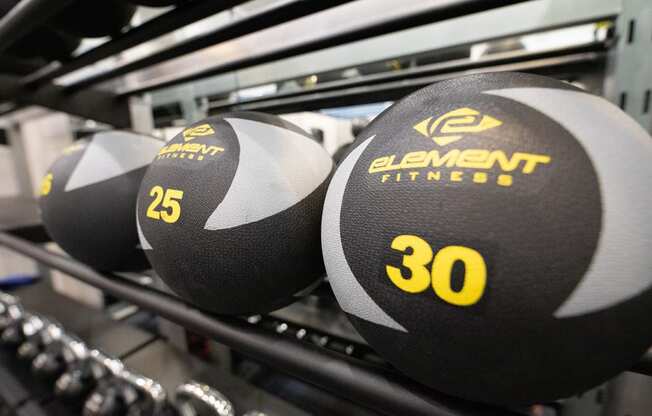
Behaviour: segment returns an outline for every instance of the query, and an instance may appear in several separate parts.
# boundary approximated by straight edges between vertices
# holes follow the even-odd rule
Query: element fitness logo
[[[215,131],[210,124],[206,123],[201,125],[190,128],[183,131],[183,143],[175,143],[164,146],[158,153],[157,160],[165,158],[180,159],[186,159],[198,161],[202,161],[205,157],[214,156],[219,153],[224,152],[224,148],[219,146],[196,142],[186,143],[196,138],[215,135]]]
[[[184,141],[188,141],[193,139],[197,137],[203,137],[213,135],[215,134],[215,132],[211,125],[206,123],[201,125],[184,130],[183,135]]]
[[[533,173],[541,167],[551,163],[550,155],[518,151],[512,152],[499,149],[473,148],[455,148],[454,146],[444,149],[428,146],[428,149],[405,149],[401,152],[380,155],[371,161],[368,170],[368,174],[376,174],[381,184],[423,182],[451,184],[469,182],[479,185],[494,184],[503,187],[511,187],[516,178],[522,178]],[[439,146],[445,146],[455,142],[470,134],[481,132],[501,126],[503,122],[495,118],[468,107],[464,107],[449,112],[435,119],[431,116],[412,127],[422,135],[433,140]]]
[[[430,117],[413,126],[415,130],[426,137],[430,138],[441,147],[462,139],[464,134],[480,132],[497,127],[503,124],[501,121],[487,115],[483,115],[476,110],[466,107],[448,112],[433,121],[434,117]]]

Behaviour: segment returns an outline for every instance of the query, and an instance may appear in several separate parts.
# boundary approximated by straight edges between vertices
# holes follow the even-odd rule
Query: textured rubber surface
[[[293,302],[295,295],[308,287],[323,276],[319,230],[324,197],[333,165],[329,156],[314,140],[299,128],[277,117],[254,113],[231,113],[194,123],[170,142],[147,171],[139,194],[138,217],[142,244],[154,268],[175,292],[202,308],[218,313],[231,314],[263,313]],[[152,193],[155,187],[181,192],[179,218],[170,222],[155,218],[157,214],[150,211],[155,197]]]
[[[137,194],[148,164],[154,157],[163,143],[151,137],[125,132],[114,131],[96,134],[86,143],[77,143],[70,148],[53,164],[44,180],[44,187],[50,181],[50,188],[39,200],[44,226],[50,235],[67,253],[99,270],[141,270],[148,266],[147,260],[139,245],[135,214]]]
[[[504,73],[477,75],[439,83],[423,89],[398,102],[363,131],[334,176],[325,203],[322,236],[325,264],[336,296],[358,330],[382,355],[410,376],[441,391],[472,400],[502,404],[531,403],[565,397],[591,387],[627,368],[652,344],[652,329],[641,320],[652,306],[651,275],[652,259],[642,254],[652,248],[652,229],[644,214],[652,208],[652,201],[641,184],[652,182],[652,170],[649,163],[652,147],[649,136],[619,109],[568,84],[533,75]],[[434,282],[409,293],[391,280],[387,266],[399,269],[407,289],[414,276],[405,262],[423,248],[392,249],[395,237],[414,236],[433,251],[421,261],[428,279],[435,281],[432,259],[451,247],[471,248],[483,258],[487,280],[469,305],[456,304],[470,281],[466,263],[457,259],[450,268],[448,291],[436,292]],[[617,158],[604,156],[617,141]]]

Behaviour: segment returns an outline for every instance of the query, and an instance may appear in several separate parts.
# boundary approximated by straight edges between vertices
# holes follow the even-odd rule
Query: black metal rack
[[[134,124],[129,98],[150,91],[208,77],[244,69],[436,22],[440,22],[528,1],[449,0],[428,2],[419,11],[355,26],[343,31],[309,39],[216,64],[209,68],[186,74],[174,74],[118,89],[105,84],[125,75],[171,61],[206,48],[354,2],[350,0],[321,1],[313,0],[288,0],[279,2],[241,19],[132,61],[63,85],[57,79],[220,12],[242,4],[246,0],[192,0],[139,26],[129,29],[105,43],[65,62],[38,67],[1,56],[3,51],[31,29],[44,22],[73,0],[22,0],[17,7],[0,21],[0,67],[20,69],[14,74],[0,74],[0,100],[12,103],[11,111],[30,105],[37,105],[106,123],[118,128],[128,128]],[[286,339],[240,320],[206,314],[170,295],[139,285],[117,276],[101,274],[74,260],[46,251],[37,244],[17,237],[24,237],[40,242],[45,241],[43,229],[35,225],[17,228],[14,234],[0,233],[0,244],[25,255],[49,267],[60,270],[105,292],[130,302],[208,337],[214,338],[236,350],[264,361],[282,371],[384,414],[463,415],[503,415],[518,412],[484,406],[445,396],[424,387],[394,372],[365,365],[319,348]],[[260,110],[275,112],[319,109],[325,107],[396,99],[427,84],[457,75],[490,70],[513,70],[544,71],[552,68],[606,71],[607,61],[616,62],[603,45],[595,44],[568,50],[522,56],[510,54],[475,62],[455,61],[424,66],[394,73],[390,72],[337,81],[296,92],[281,92],[275,95],[233,103],[217,103],[210,111],[233,109]],[[585,9],[595,9],[567,23],[577,24],[605,19],[616,21],[623,10],[623,1],[580,1]],[[531,23],[532,31],[562,27],[561,20],[547,16]],[[648,353],[631,370],[652,376],[652,353]],[[625,91],[627,85],[613,84],[612,98]],[[516,29],[508,35],[528,33],[527,29]],[[549,0],[530,1],[546,6]],[[489,33],[492,28],[477,28]],[[630,79],[613,73],[609,76]],[[452,40],[450,46],[459,46]]]
[[[25,76],[3,74],[0,78],[0,101],[14,102],[16,106],[12,111],[23,106],[34,104],[107,123],[122,128],[129,127],[128,101],[124,96],[139,94],[156,89],[280,59],[401,30],[407,28],[520,2],[524,0],[504,0],[500,2],[489,2],[481,0],[451,0],[436,2],[420,10],[418,14],[407,14],[392,20],[381,20],[369,25],[361,25],[347,31],[303,42],[219,65],[206,71],[164,80],[157,80],[118,93],[91,87],[125,74],[185,55],[211,45],[217,44],[347,3],[352,0],[320,1],[297,0],[282,2],[210,32],[190,39],[159,51],[151,55],[61,87],[51,82],[56,78],[85,67],[191,23],[244,2],[240,0],[219,1],[207,0],[194,0],[128,31],[106,43],[95,48],[67,62],[50,64]],[[26,33],[25,29],[43,21],[42,17],[30,23],[32,15],[50,16],[66,3],[47,0],[22,0],[16,13],[9,13],[0,23],[0,33],[17,33],[3,38],[0,46],[9,45]],[[17,27],[22,29],[18,32],[12,32]]]
[[[74,0],[63,0],[54,2],[49,0],[24,0],[19,3],[5,16],[0,21],[0,53],[17,40],[28,33],[33,29],[44,22],[71,3]]]

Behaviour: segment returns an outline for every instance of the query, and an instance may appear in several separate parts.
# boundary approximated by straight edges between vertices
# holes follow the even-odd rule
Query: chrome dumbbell
[[[194,381],[189,382],[181,385],[177,388],[174,406],[177,412],[181,416],[235,416],[235,409],[231,402],[221,393],[215,389],[205,384]]]
[[[138,395],[135,400],[130,402],[128,416],[155,416],[160,415],[167,405],[167,394],[161,385],[157,382],[146,377],[132,373],[128,371],[124,371],[121,375],[121,378],[131,385],[136,387]]]
[[[0,345],[7,347],[17,347],[24,340],[21,326],[26,314],[18,298],[14,296],[4,293],[0,293]]]
[[[100,381],[84,405],[83,416],[156,416],[161,414],[167,405],[167,395],[160,384],[145,377],[123,369],[117,373]]]
[[[60,336],[62,332],[61,326],[53,322],[48,319],[37,314],[26,313],[21,325],[22,337],[23,340],[17,350],[17,355],[20,360],[31,361],[51,343],[56,341]]]
[[[60,326],[56,325],[49,325],[44,332],[51,332],[50,340],[45,346],[43,350],[34,359],[32,363],[32,370],[34,374],[43,379],[56,379],[60,376],[73,364],[86,359],[88,356],[88,349],[82,341],[73,335],[64,332]]]
[[[72,354],[74,358],[64,373],[59,376],[55,383],[55,394],[59,397],[65,400],[78,400],[88,395],[91,391],[97,387],[99,381],[108,377],[113,377],[121,372],[124,367],[123,363],[118,359],[112,358],[98,350],[88,350],[84,344],[76,340],[70,343],[70,348],[66,350],[68,354]]]

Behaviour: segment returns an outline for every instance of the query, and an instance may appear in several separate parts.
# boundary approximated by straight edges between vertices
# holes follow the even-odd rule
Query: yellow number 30
[[[155,186],[149,191],[149,196],[154,197],[154,199],[147,209],[147,217],[157,220],[162,220],[167,223],[175,223],[180,218],[181,212],[181,208],[180,201],[183,197],[183,191],[175,189],[169,189],[165,190],[160,186]],[[160,204],[163,209],[158,209]]]
[[[486,264],[481,254],[471,248],[460,246],[448,246],[443,248],[435,254],[433,259],[433,251],[429,243],[417,236],[411,235],[399,235],[392,241],[391,248],[404,253],[409,250],[411,254],[403,254],[403,266],[410,270],[411,275],[407,278],[403,276],[399,268],[387,264],[386,271],[391,281],[400,289],[409,293],[419,293],[424,291],[431,285],[436,295],[448,303],[459,306],[469,306],[478,302],[484,293],[486,282]],[[464,285],[459,291],[452,290],[452,274],[453,266],[458,261],[463,262],[465,267]],[[432,265],[429,270],[428,266],[432,260]]]

